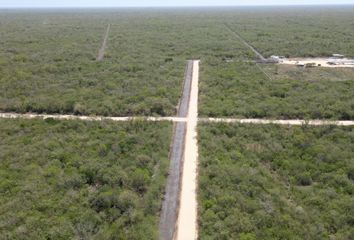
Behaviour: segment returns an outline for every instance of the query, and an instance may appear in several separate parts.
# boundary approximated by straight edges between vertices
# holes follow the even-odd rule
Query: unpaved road
[[[180,206],[178,218],[177,232],[176,239],[179,240],[194,240],[198,238],[197,215],[197,176],[198,154],[197,132],[198,114],[198,91],[199,69],[199,61],[193,61],[193,70],[192,83],[187,121],[187,130],[186,134],[184,158],[182,181],[181,189]]]
[[[175,235],[177,216],[178,218],[179,199],[180,187],[182,171],[183,157],[185,139],[186,127],[186,123],[179,122],[174,125],[174,133],[173,135],[169,158],[170,162],[169,172],[166,186],[165,195],[163,203],[160,217],[159,230],[159,240],[170,240],[174,239],[174,233]]]
[[[103,121],[107,120],[119,122],[126,121],[142,120],[143,121],[169,121],[179,123],[184,123],[188,121],[188,118],[184,117],[115,117],[93,116],[64,115],[38,114],[32,114],[4,113],[0,113],[0,118],[9,119],[46,119],[51,118],[59,120],[71,120],[94,121]],[[293,125],[305,125],[305,124],[317,126],[322,125],[352,126],[354,126],[354,121],[342,121],[320,120],[283,120],[261,119],[248,119],[226,118],[198,118],[198,122],[208,122],[231,123],[241,123],[264,124]]]
[[[228,123],[233,123],[254,124],[267,124],[288,125],[311,125],[316,126],[327,125],[348,126],[354,126],[354,121],[341,121],[319,120],[280,120],[258,119],[243,119],[221,118],[200,118],[199,121],[201,122]]]
[[[226,24],[225,23],[225,27],[237,38],[246,46],[252,50],[260,60],[265,61],[266,59],[262,54],[258,52],[255,48],[243,39],[238,33],[233,30]]]
[[[107,43],[110,30],[111,25],[109,24],[108,24],[106,32],[103,40],[102,45],[98,53],[96,60],[98,61],[102,61],[104,57],[106,46],[107,48]]]
[[[125,121],[143,120],[144,121],[163,121],[182,122],[186,122],[188,118],[170,117],[115,117],[93,116],[89,116],[67,115],[45,114],[37,114],[29,113],[25,114],[11,113],[0,113],[0,118],[11,119],[19,119],[17,118],[26,119],[46,119],[50,118],[58,120],[72,120],[95,121],[103,121],[108,120],[120,122]]]
[[[179,122],[174,125],[174,131],[170,153],[170,163],[169,174],[166,187],[164,200],[161,213],[159,227],[159,240],[170,240],[174,239],[176,232],[177,222],[179,207],[179,200],[181,185],[182,170],[185,144],[185,139],[187,126],[185,122]],[[179,119],[187,119],[191,89],[192,76],[193,72],[193,61],[188,61],[187,64],[183,84],[182,93],[177,113]]]
[[[193,62],[192,60],[188,60],[185,72],[183,87],[178,110],[177,116],[180,117],[187,117],[188,113],[190,96],[191,86],[192,82],[193,68]]]

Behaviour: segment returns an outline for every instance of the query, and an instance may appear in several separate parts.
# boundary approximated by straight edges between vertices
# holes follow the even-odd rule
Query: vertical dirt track
[[[110,26],[112,25],[108,24],[106,32],[103,40],[102,45],[98,53],[96,60],[98,61],[102,61],[104,57],[106,46],[107,48],[107,43],[110,30]]]
[[[159,226],[159,239],[164,240],[170,240],[174,239],[178,214],[180,189],[182,172],[183,158],[185,143],[186,130],[187,126],[185,122],[179,122],[174,124],[174,132],[170,152],[170,165],[165,194],[165,198],[162,207]],[[193,61],[188,61],[187,64],[183,86],[182,94],[178,110],[178,117],[185,118],[188,114],[193,68]]]
[[[198,114],[198,93],[199,65],[199,61],[193,61],[193,72],[189,105],[189,109],[187,119],[187,127],[185,144],[184,159],[180,202],[180,206],[178,218],[177,232],[176,239],[179,240],[194,240],[198,238],[197,217],[197,176],[198,154],[197,132]]]

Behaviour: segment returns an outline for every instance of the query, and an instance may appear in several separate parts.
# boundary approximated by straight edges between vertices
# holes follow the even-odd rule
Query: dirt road
[[[340,121],[318,120],[280,120],[258,119],[242,119],[222,118],[200,118],[199,121],[201,122],[205,122],[226,123],[235,123],[264,124],[268,124],[289,125],[306,125],[304,124],[316,126],[325,125],[348,126],[354,126],[354,121]]]
[[[11,119],[15,119],[19,118],[24,119],[46,119],[51,118],[59,120],[71,120],[94,121],[103,121],[107,120],[119,122],[126,121],[142,120],[145,121],[169,121],[179,123],[184,123],[188,121],[188,118],[184,117],[114,117],[92,116],[65,115],[38,114],[32,114],[4,113],[0,113],[0,118]],[[283,120],[261,119],[247,119],[225,118],[198,118],[198,122],[208,122],[231,123],[241,123],[264,124],[293,125],[302,125],[306,124],[315,126],[322,125],[352,126],[354,126],[354,121],[341,121],[319,120]]]
[[[119,122],[126,121],[142,120],[147,121],[161,121],[182,122],[182,123],[187,121],[187,118],[171,117],[115,117],[93,116],[89,116],[67,115],[45,114],[35,114],[29,113],[25,114],[11,113],[0,113],[0,118],[11,119],[19,119],[17,118],[26,119],[46,119],[50,118],[58,120],[72,120],[95,121],[103,121],[107,120]]]
[[[198,238],[197,225],[197,170],[198,151],[197,138],[198,108],[198,91],[199,69],[199,61],[193,61],[193,70],[192,83],[187,121],[187,128],[185,144],[183,171],[179,213],[176,240],[194,240]]]
[[[96,60],[98,61],[102,61],[104,57],[106,46],[107,48],[107,43],[110,30],[110,26],[112,25],[108,24],[106,32],[103,40],[102,45],[98,53]]]
[[[179,207],[179,200],[181,185],[182,170],[185,144],[185,138],[187,126],[185,122],[179,122],[174,125],[174,133],[170,153],[170,165],[166,188],[164,201],[162,207],[159,226],[159,239],[164,240],[170,240],[174,239],[176,232],[177,222]],[[193,61],[188,61],[187,63],[180,101],[177,114],[179,119],[187,119],[191,89],[192,76],[193,72]]]

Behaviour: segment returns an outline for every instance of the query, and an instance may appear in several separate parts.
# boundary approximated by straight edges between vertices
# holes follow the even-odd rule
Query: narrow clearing
[[[177,233],[176,240],[192,240],[197,239],[198,235],[197,228],[197,199],[196,195],[197,189],[197,169],[198,151],[197,134],[198,112],[198,91],[199,69],[199,61],[193,61],[193,69],[192,84],[189,105],[186,138],[185,143],[184,162],[182,179],[182,183],[179,214],[178,217]]]
[[[185,138],[187,127],[186,122],[179,122],[174,125],[174,131],[169,158],[170,162],[169,175],[167,181],[164,200],[161,213],[159,227],[159,239],[164,240],[170,240],[174,239],[176,231],[179,206],[179,200],[181,184],[183,157],[185,146]],[[186,119],[188,112],[191,89],[191,85],[193,70],[193,61],[188,61],[187,63],[183,85],[182,94],[178,109],[178,116],[182,119]]]
[[[106,32],[103,40],[102,45],[98,53],[98,55],[96,59],[98,61],[102,61],[104,57],[106,46],[107,48],[107,43],[110,30],[110,26],[112,25],[108,24]]]
[[[184,117],[115,117],[93,116],[64,115],[37,114],[33,114],[27,113],[28,114],[8,113],[0,113],[0,118],[9,119],[46,119],[50,118],[58,120],[71,120],[94,121],[105,121],[107,120],[119,122],[126,121],[150,121],[154,122],[163,121],[169,121],[177,123],[184,123],[188,121],[188,118]],[[205,122],[236,123],[268,124],[289,125],[326,125],[349,126],[354,126],[354,121],[347,120],[345,121],[318,120],[285,120],[263,119],[249,119],[227,118],[198,118],[198,122]]]
[[[172,117],[115,117],[93,116],[86,116],[72,115],[40,114],[29,113],[25,114],[11,113],[0,113],[0,118],[11,119],[19,119],[17,118],[26,119],[46,119],[50,118],[58,120],[71,120],[94,121],[105,121],[107,120],[119,122],[126,121],[150,121],[154,122],[163,121],[182,122],[186,122],[188,118]]]
[[[246,46],[252,50],[257,56],[260,60],[265,61],[266,61],[266,58],[260,53],[251,45],[242,38],[238,33],[234,31],[226,24],[225,23],[225,27],[237,38]]]
[[[315,126],[326,125],[347,126],[354,126],[354,121],[341,121],[319,120],[280,120],[258,119],[243,119],[221,118],[200,118],[199,121],[202,122],[226,123],[231,123],[262,124],[267,124],[288,125],[311,125]]]

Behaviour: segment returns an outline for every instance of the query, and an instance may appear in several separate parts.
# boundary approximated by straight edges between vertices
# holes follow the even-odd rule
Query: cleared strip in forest
[[[106,32],[103,40],[102,45],[98,53],[96,60],[98,61],[102,61],[104,57],[106,46],[107,48],[107,43],[110,30],[111,25],[109,24],[108,24]]]
[[[257,56],[260,60],[265,61],[266,59],[262,54],[258,52],[255,48],[242,38],[238,33],[233,30],[226,24],[225,23],[225,27],[237,38],[246,46],[252,50]]]
[[[185,122],[187,121],[187,118],[171,117],[115,117],[93,116],[89,116],[67,115],[62,115],[40,114],[34,114],[30,113],[26,114],[10,113],[0,113],[0,118],[13,119],[46,119],[50,118],[58,120],[71,120],[94,121],[103,121],[107,120],[120,122],[125,121],[135,121],[137,120],[158,122],[159,121]]]
[[[317,126],[326,125],[347,126],[354,126],[354,121],[342,121],[320,120],[280,120],[258,119],[244,119],[222,118],[200,118],[199,120],[200,122],[215,123],[231,123],[252,124],[267,124],[288,125],[310,125]]]
[[[115,117],[93,116],[64,115],[48,114],[37,114],[29,113],[25,114],[13,113],[0,113],[0,118],[7,119],[46,119],[50,118],[58,120],[71,120],[94,121],[103,121],[107,120],[119,122],[126,121],[132,121],[136,120],[157,122],[160,121],[169,121],[179,123],[186,123],[189,119],[185,117],[138,117],[140,116],[132,117]],[[212,122],[229,123],[241,123],[249,124],[247,123],[258,124],[267,124],[290,125],[326,125],[349,126],[354,126],[354,121],[343,121],[321,120],[287,120],[265,119],[248,119],[226,118],[199,118],[198,121],[203,122],[207,122],[214,123]]]
[[[183,87],[178,110],[177,116],[180,117],[187,117],[188,113],[190,96],[191,86],[192,82],[193,66],[193,61],[188,59],[187,64],[184,79]]]
[[[165,195],[160,218],[159,231],[159,239],[164,240],[171,240],[175,238],[179,206],[179,201],[182,172],[183,158],[183,154],[185,150],[185,138],[187,127],[186,123],[181,123],[181,122],[174,125],[174,133],[170,153],[170,165],[166,188]],[[182,93],[177,113],[178,117],[184,119],[187,117],[189,106],[189,102],[191,90],[191,86],[193,70],[193,61],[188,61],[187,64],[184,77]]]
[[[189,100],[189,105],[187,127],[185,145],[183,169],[180,202],[180,207],[178,217],[177,233],[176,238],[178,240],[194,240],[198,238],[197,215],[197,176],[198,154],[197,132],[198,114],[198,91],[199,69],[199,60],[193,62],[193,71],[191,88]]]

